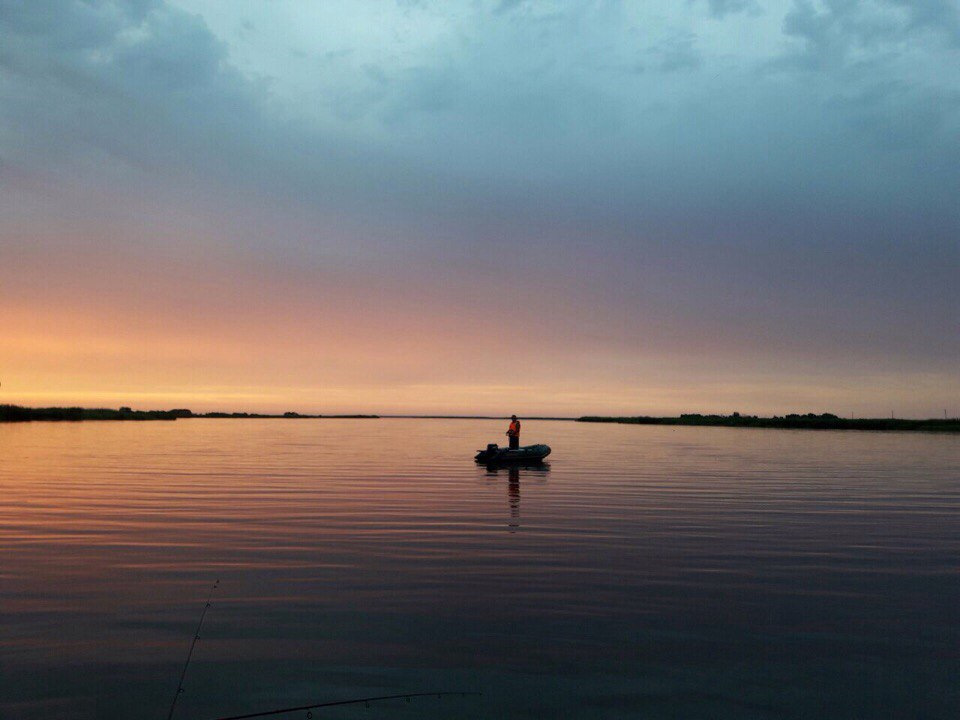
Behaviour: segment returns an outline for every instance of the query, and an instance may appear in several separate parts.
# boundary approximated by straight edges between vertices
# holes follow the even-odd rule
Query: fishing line
[[[244,720],[248,719],[327,707],[339,706],[403,698],[408,701],[412,698],[433,696],[439,699],[443,696],[458,695],[462,697],[483,695],[479,692],[461,691],[454,692],[440,692],[412,693],[364,698],[315,704],[311,705],[286,708],[262,712],[217,718],[215,720]]]
[[[190,646],[189,651],[179,681],[177,690],[175,694],[169,711],[167,720],[172,719],[179,696],[184,692],[183,685],[184,679],[192,657],[196,643],[200,638],[200,633],[207,611],[211,606],[212,593],[217,589],[219,582],[218,578],[213,585],[204,608],[201,614],[197,628]]]
[[[440,692],[408,693],[383,696],[378,696],[313,704],[234,716],[217,718],[216,720],[243,720],[327,707],[341,706],[382,701],[394,699],[405,699],[408,703],[412,698],[421,697],[435,697],[439,699],[444,696],[458,695],[462,697],[483,695],[475,691],[442,691]],[[212,596],[219,584],[218,578],[213,585],[202,613],[188,653],[170,709],[167,720],[171,720],[173,716],[179,696],[184,692],[183,683],[197,642],[200,638],[200,632],[207,612],[211,605]]]

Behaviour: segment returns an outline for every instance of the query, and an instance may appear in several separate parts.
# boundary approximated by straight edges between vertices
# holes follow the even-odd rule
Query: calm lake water
[[[506,422],[467,420],[192,420],[170,422],[0,425],[0,718],[165,718],[209,587],[219,578],[175,717],[198,720],[363,696],[425,691],[482,690],[482,698],[427,698],[313,712],[316,718],[956,718],[960,699],[960,436],[627,426],[525,420],[523,443],[546,442],[555,449],[545,468],[490,471],[471,462],[474,450],[503,439]]]

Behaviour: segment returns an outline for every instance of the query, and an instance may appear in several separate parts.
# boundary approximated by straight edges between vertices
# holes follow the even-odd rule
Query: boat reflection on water
[[[549,463],[541,461],[526,463],[490,464],[486,465],[486,474],[489,479],[499,479],[505,472],[508,480],[508,497],[510,512],[509,531],[513,534],[520,526],[520,483],[521,477],[541,483],[546,482],[550,467]]]

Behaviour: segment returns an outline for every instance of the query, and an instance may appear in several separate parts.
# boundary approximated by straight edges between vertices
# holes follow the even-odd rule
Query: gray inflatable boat
[[[551,449],[548,445],[540,444],[525,446],[514,449],[500,447],[496,444],[489,444],[485,450],[480,450],[475,457],[476,462],[489,464],[498,463],[521,462],[537,462],[543,460],[551,453]]]

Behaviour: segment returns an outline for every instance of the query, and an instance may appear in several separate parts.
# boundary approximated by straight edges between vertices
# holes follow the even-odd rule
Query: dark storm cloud
[[[834,0],[819,6],[808,0],[796,0],[784,19],[784,34],[803,40],[803,49],[792,57],[798,64],[813,69],[831,70],[861,59],[850,57],[857,50],[878,55],[892,50],[906,42],[943,42],[956,47],[960,42],[960,8],[950,0],[882,0],[875,2],[854,2]]]
[[[759,12],[760,8],[756,0],[707,0],[711,14],[717,18],[721,18],[729,14],[747,11],[752,12]],[[687,0],[692,3],[701,1],[699,0]]]
[[[315,106],[328,123],[277,116],[273,82],[239,74],[226,47],[200,17],[159,3],[5,4],[7,86],[13,99],[6,108],[8,130],[40,145],[91,147],[156,168],[173,164],[213,175],[242,177],[306,199],[358,191],[364,203],[394,197],[420,211],[439,200],[441,212],[451,202],[449,181],[455,177],[467,205],[494,183],[512,198],[521,187],[539,203],[595,202],[630,219],[664,205],[750,195],[779,171],[782,185],[833,188],[844,173],[842,156],[829,160],[844,132],[864,135],[846,149],[847,163],[895,164],[902,147],[922,146],[932,156],[954,153],[955,83],[938,83],[934,77],[906,80],[888,56],[914,35],[948,38],[955,13],[935,2],[879,2],[872,13],[857,4],[836,2],[817,7],[801,0],[784,16],[784,34],[798,43],[779,66],[759,56],[731,67],[706,54],[697,32],[667,27],[654,32],[612,4],[572,6],[565,12],[534,13],[525,3],[509,18],[483,14],[406,66],[371,60],[348,47],[323,52],[316,66],[321,89],[301,103],[308,115]],[[915,168],[893,166],[883,182],[913,186]],[[792,74],[811,68],[850,75],[833,83]],[[359,128],[378,128],[394,137],[373,149]],[[773,68],[771,76],[755,76],[750,65]],[[806,162],[792,153],[797,143],[807,145]],[[851,52],[866,50],[851,69]],[[43,123],[30,122],[42,107]],[[854,176],[855,187],[872,180]]]
[[[664,72],[674,72],[680,70],[689,70],[697,68],[702,65],[703,60],[695,45],[696,38],[692,33],[673,38],[664,45],[660,50],[661,57],[659,67]]]
[[[89,152],[102,152],[120,162],[157,167],[190,159],[205,128],[235,130],[255,120],[257,103],[253,88],[225,63],[224,46],[211,35],[200,18],[164,7],[160,2],[112,3],[6,3],[3,7],[0,22],[6,41],[4,85],[8,98],[0,115],[8,132],[21,142],[8,149],[24,165],[38,161],[58,167]]]

